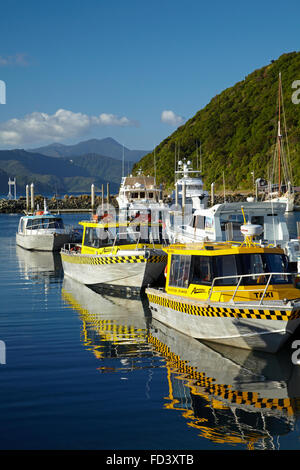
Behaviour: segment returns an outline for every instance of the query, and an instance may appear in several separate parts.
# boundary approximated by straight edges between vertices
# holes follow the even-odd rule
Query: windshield
[[[187,286],[190,284],[202,284],[211,285],[214,278],[215,280],[215,285],[237,285],[240,275],[245,275],[241,281],[240,285],[263,285],[267,283],[269,278],[268,273],[276,273],[271,276],[270,284],[291,284],[291,276],[287,275],[288,269],[288,261],[286,256],[282,254],[266,253],[252,253],[250,254],[244,254],[217,256],[200,256],[194,255],[190,257],[186,255],[172,255],[170,277],[169,284],[179,287]],[[189,276],[187,276],[187,266],[189,270]],[[180,280],[184,277],[184,282]],[[189,278],[187,283],[187,277]]]
[[[58,218],[38,218],[34,219],[28,219],[27,222],[26,229],[32,230],[43,229],[63,229],[64,225],[62,219]]]

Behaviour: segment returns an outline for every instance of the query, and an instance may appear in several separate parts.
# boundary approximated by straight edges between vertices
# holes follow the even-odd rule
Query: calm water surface
[[[0,412],[1,420],[0,449],[179,449],[186,450],[300,449],[300,366],[292,365],[291,356],[293,351],[290,344],[279,354],[274,356],[247,352],[234,349],[209,346],[186,337],[152,320],[147,308],[141,301],[127,300],[96,293],[63,276],[59,255],[28,252],[15,246],[15,234],[19,219],[18,215],[0,215],[0,253],[1,257],[0,284],[1,293],[0,316],[0,339],[6,346],[6,364],[0,364]],[[296,236],[296,220],[300,220],[300,212],[287,217],[292,236]],[[87,216],[83,215],[64,215],[65,223],[74,223]]]

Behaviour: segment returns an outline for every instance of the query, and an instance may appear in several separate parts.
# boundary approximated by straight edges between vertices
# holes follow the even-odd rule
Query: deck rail
[[[292,273],[280,272],[276,272],[268,273],[262,272],[264,273],[255,273],[239,275],[235,275],[216,277],[213,279],[209,294],[208,300],[210,300],[213,292],[215,293],[218,292],[223,293],[234,292],[229,302],[231,303],[235,303],[234,299],[237,293],[243,279],[251,277],[263,277],[267,280],[266,284],[263,284],[262,287],[257,287],[254,289],[247,289],[247,292],[263,292],[258,305],[262,305],[264,299],[271,281],[272,277],[278,275],[288,278],[288,276],[292,276]],[[215,287],[216,281],[220,280],[229,279],[234,279],[234,278],[238,279],[237,284],[234,289],[224,289],[216,290]]]

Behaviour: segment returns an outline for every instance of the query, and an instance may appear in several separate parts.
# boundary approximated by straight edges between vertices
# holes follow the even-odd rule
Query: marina
[[[2,214],[0,218],[1,255],[7,258],[6,269],[1,271],[1,288],[4,296],[0,318],[1,339],[6,344],[6,365],[0,365],[2,422],[6,429],[2,444],[5,449],[50,449],[115,449],[117,440],[119,449],[208,449],[287,449],[298,446],[299,398],[299,366],[291,361],[294,350],[288,341],[277,354],[272,354],[200,342],[156,321],[144,299],[129,299],[121,295],[96,292],[64,275],[60,258],[57,254],[25,250],[15,245],[15,232],[20,216]],[[286,215],[290,232],[295,234],[298,213]],[[87,216],[83,214],[64,216],[70,224],[74,225]],[[144,419],[147,415],[147,431],[145,436]],[[132,427],[132,414],[136,417]]]
[[[286,451],[300,450],[300,51],[296,51],[300,3],[279,10],[256,0],[251,5],[203,2],[98,2],[45,2],[34,5],[18,1],[5,3],[2,8],[0,64],[0,295],[0,453],[18,458],[69,455],[89,457],[91,450],[101,467],[121,465],[133,468],[170,465],[201,465],[204,456],[229,457],[231,465],[238,457],[286,457]]]

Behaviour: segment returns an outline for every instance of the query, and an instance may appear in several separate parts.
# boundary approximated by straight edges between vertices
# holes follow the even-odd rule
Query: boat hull
[[[83,254],[66,250],[61,250],[61,256],[64,273],[71,278],[85,285],[106,288],[119,291],[128,290],[134,292],[140,292],[144,287],[155,284],[161,276],[166,265],[167,257],[162,250],[150,249],[149,250],[129,251],[118,251],[117,254],[93,255]]]
[[[59,251],[65,244],[70,242],[71,238],[69,234],[52,233],[44,234],[33,235],[17,233],[16,236],[16,241],[17,245],[23,248],[28,250],[47,251]]]
[[[294,332],[300,324],[300,310],[296,310],[274,307],[273,311],[262,306],[248,307],[235,305],[187,300],[186,298],[170,295],[157,289],[147,288],[146,292],[153,318],[185,334],[198,339],[251,350],[259,350],[273,353],[277,352]]]

